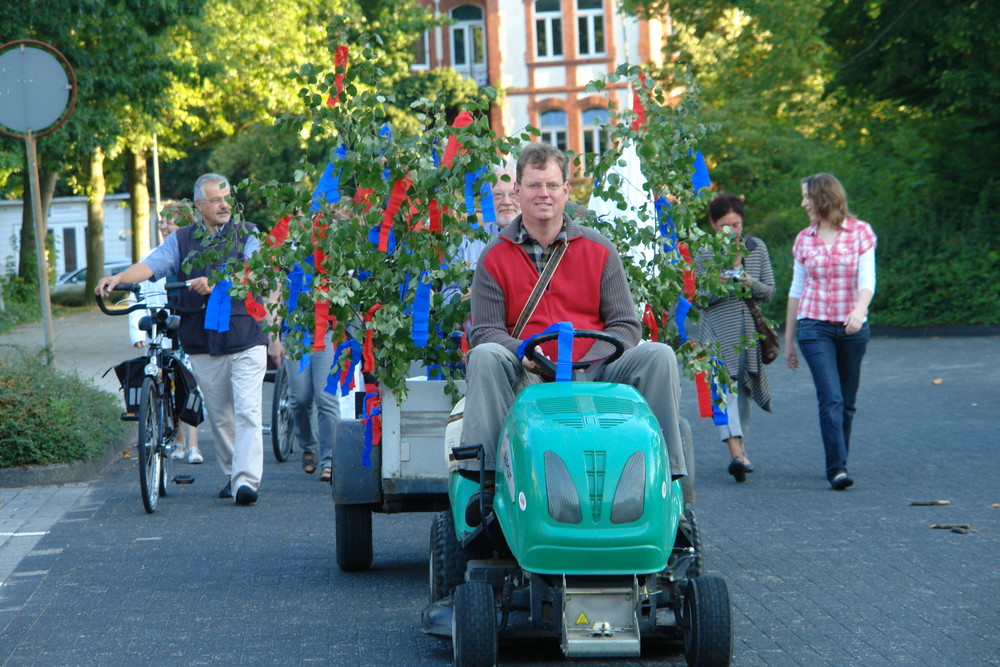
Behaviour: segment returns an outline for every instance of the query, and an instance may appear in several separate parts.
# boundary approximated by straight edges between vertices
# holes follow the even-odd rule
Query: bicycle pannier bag
[[[148,359],[143,356],[124,361],[115,366],[114,370],[123,390],[126,413],[138,413],[142,386],[144,379],[144,369]]]
[[[203,397],[198,389],[196,380],[192,372],[180,361],[174,361],[176,383],[174,391],[175,412],[179,420],[192,426],[197,426],[204,420]]]

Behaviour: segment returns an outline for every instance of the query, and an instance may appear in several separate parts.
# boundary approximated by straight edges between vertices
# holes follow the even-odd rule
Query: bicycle
[[[181,362],[170,349],[163,349],[164,339],[175,340],[175,332],[181,323],[174,304],[156,305],[143,302],[150,294],[140,296],[140,284],[118,284],[112,291],[132,292],[138,301],[129,307],[108,309],[101,294],[96,296],[98,306],[106,315],[121,316],[144,308],[150,312],[140,320],[139,328],[149,334],[151,340],[144,356],[129,361],[143,363],[137,415],[127,411],[122,416],[122,420],[138,422],[138,451],[140,486],[143,505],[147,513],[153,513],[156,509],[159,497],[168,495],[166,484],[171,464],[171,454],[175,448],[174,439],[180,426],[175,409],[175,392],[181,379]],[[170,290],[186,288],[186,282],[166,282],[165,287],[167,294]],[[179,483],[189,483],[190,479],[178,479],[174,480]]]

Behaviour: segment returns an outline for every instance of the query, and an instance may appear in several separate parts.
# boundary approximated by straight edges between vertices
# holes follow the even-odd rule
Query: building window
[[[567,115],[565,111],[559,110],[549,110],[541,113],[540,118],[540,122],[541,140],[554,146],[564,151],[568,150]]]
[[[414,53],[414,58],[413,67],[419,69],[427,69],[429,66],[429,42],[428,33],[426,30],[415,42],[413,47]]]
[[[592,56],[605,54],[604,17],[603,0],[577,0],[578,40],[578,53],[582,56]]]
[[[588,165],[609,147],[609,143],[606,129],[609,116],[606,109],[589,109],[582,112],[583,149]]]
[[[449,16],[456,21],[451,28],[452,42],[453,68],[461,74],[476,81],[480,85],[486,85],[487,80],[485,36],[485,27],[482,8],[464,4],[452,10]]]
[[[535,4],[536,54],[538,58],[553,58],[563,56],[562,16],[560,0],[536,0]]]

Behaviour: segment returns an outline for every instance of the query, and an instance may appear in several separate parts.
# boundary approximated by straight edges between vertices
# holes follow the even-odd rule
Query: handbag
[[[763,317],[755,300],[748,297],[745,301],[755,324],[756,331],[764,337],[758,341],[762,360],[765,365],[772,363],[780,355],[780,340],[777,334],[768,325]]]

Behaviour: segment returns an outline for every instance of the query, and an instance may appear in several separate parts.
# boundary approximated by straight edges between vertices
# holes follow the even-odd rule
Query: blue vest
[[[219,332],[205,329],[205,307],[209,298],[189,290],[180,290],[177,298],[182,320],[177,335],[187,354],[207,354],[218,356],[238,353],[258,345],[267,345],[268,339],[259,322],[249,315],[244,300],[231,298],[230,323],[228,332]],[[222,271],[227,277],[242,276],[244,263],[243,251],[247,238],[256,229],[252,224],[228,222],[214,235],[210,235],[205,227],[199,224],[181,228],[176,232],[181,266],[177,279],[181,281],[206,276],[210,278],[215,271]],[[209,261],[202,267],[196,258],[206,254]],[[232,268],[226,271],[227,262]]]

